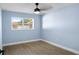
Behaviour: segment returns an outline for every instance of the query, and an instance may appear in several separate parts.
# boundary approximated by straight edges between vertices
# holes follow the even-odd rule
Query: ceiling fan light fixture
[[[36,6],[35,10],[34,8],[34,13],[37,14],[41,13],[40,12],[40,9],[38,7],[39,4],[37,3],[35,4]]]
[[[41,13],[38,11],[33,12],[36,14],[37,14]]]
[[[35,14],[39,14],[40,13],[40,9],[39,8],[36,8],[35,10],[34,8],[34,12]]]

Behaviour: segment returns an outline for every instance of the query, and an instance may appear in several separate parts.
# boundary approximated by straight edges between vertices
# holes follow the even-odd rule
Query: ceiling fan
[[[39,3],[35,3],[36,8],[34,10],[35,15],[36,14],[45,13],[50,9],[52,8],[50,7],[46,7],[46,6],[43,8],[41,8],[41,4],[39,9]],[[42,6],[44,6],[43,4]]]
[[[38,7],[39,3],[35,3],[36,7],[34,10],[35,15],[36,14],[39,14],[40,12],[40,8]]]

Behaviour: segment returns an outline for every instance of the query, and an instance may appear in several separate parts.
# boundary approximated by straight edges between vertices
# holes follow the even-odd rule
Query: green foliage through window
[[[32,23],[32,19],[30,18],[26,19],[24,19],[24,23]]]

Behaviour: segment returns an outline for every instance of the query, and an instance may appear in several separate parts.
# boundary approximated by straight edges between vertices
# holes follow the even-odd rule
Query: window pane
[[[32,29],[33,27],[33,19],[31,18],[26,18],[28,19],[24,19],[24,28],[27,29]]]
[[[11,28],[14,30],[28,30],[33,29],[33,25],[34,23],[32,18],[24,18],[16,17],[12,17],[11,20]]]
[[[12,29],[19,29],[17,30],[22,29],[23,29],[22,20],[22,18],[16,17],[12,17],[11,19]]]

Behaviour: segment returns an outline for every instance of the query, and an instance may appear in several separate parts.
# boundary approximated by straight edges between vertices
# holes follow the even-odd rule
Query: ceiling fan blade
[[[40,9],[41,11],[45,11],[49,9]]]
[[[53,9],[51,8],[40,8],[41,11],[46,11],[50,9]]]

